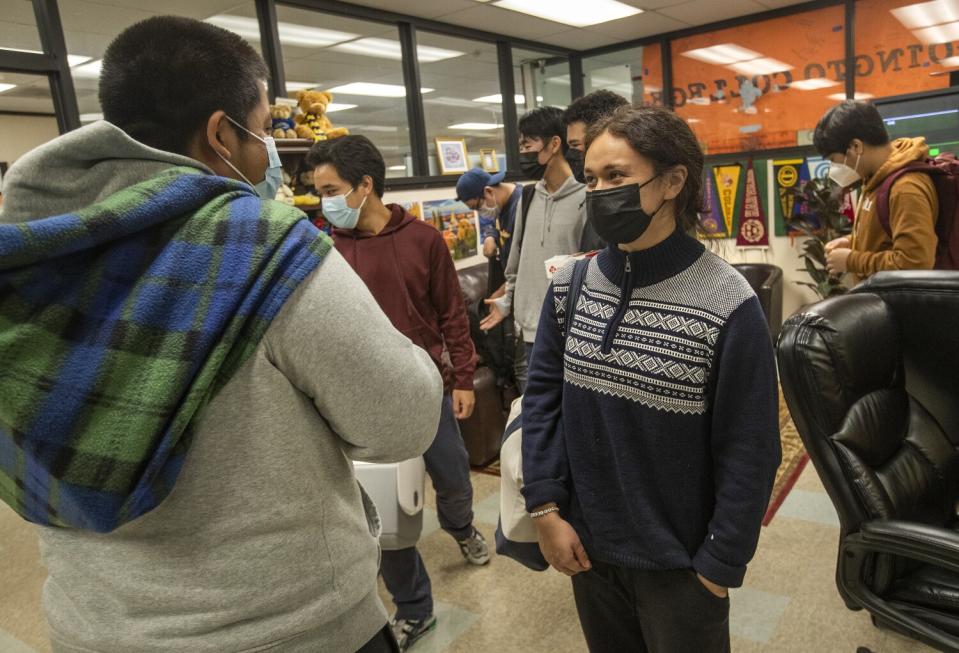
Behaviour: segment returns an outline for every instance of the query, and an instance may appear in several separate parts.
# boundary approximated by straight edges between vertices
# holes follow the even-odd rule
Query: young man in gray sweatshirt
[[[38,527],[43,560],[49,572],[42,598],[55,653],[124,653],[132,651],[382,652],[395,650],[385,609],[377,595],[378,517],[356,481],[351,461],[392,462],[419,456],[431,444],[438,426],[443,384],[431,357],[392,326],[366,287],[339,254],[333,249],[285,301],[251,354],[213,398],[193,425],[193,439],[171,493],[156,508],[106,534],[73,528]],[[174,168],[188,169],[198,185],[214,174],[261,187],[266,180],[270,111],[265,89],[266,66],[252,47],[232,32],[195,20],[160,16],[130,27],[110,45],[103,60],[100,97],[106,119],[57,138],[18,160],[7,175],[1,223],[21,223],[77,211]],[[188,250],[183,257],[184,274],[199,267],[203,254]],[[290,207],[290,220],[306,219]]]
[[[549,285],[545,265],[546,260],[560,254],[579,253],[586,220],[584,206],[586,186],[576,180],[566,157],[568,148],[563,110],[556,107],[542,107],[526,113],[519,122],[521,167],[526,177],[537,181],[535,195],[525,216],[518,210],[514,227],[513,243],[507,263],[505,294],[485,300],[490,307],[490,314],[480,325],[485,330],[493,328],[512,313],[516,324],[517,348],[516,375],[519,388],[525,391],[527,362],[534,343],[541,310]]]

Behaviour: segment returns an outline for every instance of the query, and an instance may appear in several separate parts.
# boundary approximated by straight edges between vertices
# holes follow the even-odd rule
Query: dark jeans
[[[355,653],[399,653],[400,649],[388,624],[383,629],[378,632],[371,640]]]
[[[517,386],[521,394],[525,394],[526,388],[528,381],[528,369],[533,347],[533,343],[523,341],[521,334],[517,336],[516,343],[514,361],[514,374]]]
[[[582,628],[590,651],[596,653],[619,651],[662,653],[728,653],[730,649],[729,634],[729,599],[716,597],[698,579],[692,570],[649,571],[626,569],[594,560],[592,570],[573,577],[574,596]]]
[[[441,527],[458,541],[467,538],[472,532],[473,513],[472,506],[473,491],[470,477],[469,458],[453,410],[451,395],[444,396],[438,432],[433,443],[424,455],[425,465],[436,492],[437,512]],[[430,580],[423,561],[415,547],[406,549],[382,552],[381,571],[387,589],[391,594],[397,606],[396,619],[424,619],[432,614],[433,608]]]

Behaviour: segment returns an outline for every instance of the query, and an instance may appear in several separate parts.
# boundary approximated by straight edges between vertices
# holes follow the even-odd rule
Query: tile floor
[[[733,592],[731,622],[733,652],[855,652],[861,645],[876,653],[907,653],[931,650],[917,643],[874,628],[865,613],[847,611],[833,586],[839,521],[810,464],[768,528],[763,529],[758,554],[750,567],[744,587]],[[434,510],[427,508],[421,550],[432,577],[439,627],[411,649],[416,653],[540,653],[580,653],[586,650],[578,625],[568,580],[555,572],[532,573],[511,560],[496,557],[487,568],[466,567],[453,540],[439,529]],[[33,530],[0,505],[0,653],[45,653],[50,651],[38,602],[44,575]],[[491,542],[498,512],[498,477],[474,474],[476,523]]]

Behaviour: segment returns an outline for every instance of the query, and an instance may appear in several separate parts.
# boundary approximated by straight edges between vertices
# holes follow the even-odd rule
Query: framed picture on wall
[[[467,172],[469,168],[468,158],[465,140],[461,139],[456,139],[436,138],[436,146],[441,174],[445,175],[452,174],[461,174]]]
[[[484,148],[480,150],[481,167],[487,172],[492,173],[499,172],[499,165],[496,150]]]

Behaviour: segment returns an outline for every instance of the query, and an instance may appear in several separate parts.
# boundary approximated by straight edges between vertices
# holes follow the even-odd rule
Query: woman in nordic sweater
[[[575,307],[567,304],[574,267],[568,266],[555,275],[541,315],[523,407],[524,494],[538,531],[541,550],[552,566],[571,577],[581,624],[591,651],[728,651],[728,588],[740,586],[755,548],[780,457],[776,370],[766,322],[757,298],[743,276],[688,234],[694,231],[702,194],[703,154],[687,123],[664,109],[624,107],[588,133],[586,161],[588,217],[609,247],[588,263]]]

